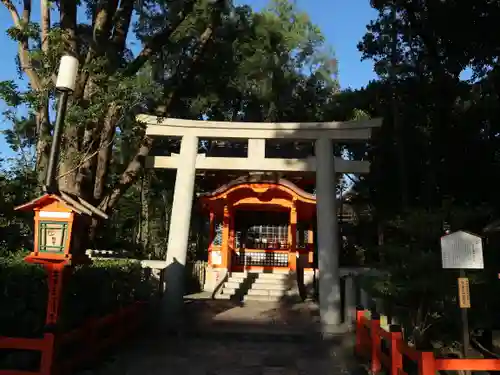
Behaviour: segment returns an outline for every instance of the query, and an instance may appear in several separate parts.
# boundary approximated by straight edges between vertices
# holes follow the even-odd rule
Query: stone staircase
[[[291,293],[296,289],[297,282],[294,276],[288,272],[281,272],[267,273],[259,272],[232,272],[228,279],[223,286],[221,294],[217,295],[216,298],[221,299],[228,299],[240,301],[279,301],[282,297]]]

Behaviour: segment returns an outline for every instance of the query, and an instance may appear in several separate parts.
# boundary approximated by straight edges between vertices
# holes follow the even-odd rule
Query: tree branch
[[[14,25],[20,29],[22,28],[19,14],[17,10],[10,0],[2,0],[2,2],[10,13],[14,23]]]
[[[165,43],[171,36],[175,30],[179,27],[192,11],[197,0],[186,0],[183,9],[179,12],[175,21],[164,29],[153,36],[144,46],[142,50],[134,60],[127,66],[123,72],[125,76],[131,76],[137,73],[145,63],[152,55],[160,50]]]
[[[123,0],[120,2],[120,6],[116,13],[116,19],[114,28],[113,33],[112,41],[112,45],[114,49],[115,55],[118,58],[122,54],[126,44],[126,39],[130,28],[130,24],[133,12],[134,6],[134,0]]]
[[[63,37],[64,49],[66,53],[69,53],[78,58],[78,48],[76,32],[77,22],[77,2],[74,0],[60,0],[60,18],[61,28],[63,33]]]
[[[92,34],[92,43],[90,43],[83,66],[88,66],[96,56],[100,56],[105,54],[108,47],[110,34],[113,27],[113,19],[117,11],[119,0],[101,0],[97,6],[97,7],[93,21]],[[75,98],[80,99],[84,95],[86,86],[90,75],[88,69],[83,69],[81,74],[80,74],[74,96]]]
[[[156,109],[157,114],[163,112],[165,116],[171,113],[174,107],[178,104],[183,92],[186,87],[190,86],[191,81],[197,72],[201,58],[203,55],[210,39],[213,34],[213,26],[209,25],[205,30],[200,37],[199,44],[193,53],[193,56],[189,62],[184,64],[185,68],[173,77],[174,84],[177,84],[177,88],[170,96],[165,106],[161,106]]]
[[[115,206],[119,199],[123,194],[137,179],[145,165],[146,159],[153,144],[153,138],[148,136],[144,136],[137,152],[133,159],[130,162],[126,169],[121,176],[118,183],[113,188],[109,194],[104,197],[99,206],[102,210],[106,211]]]
[[[97,156],[97,163],[95,177],[93,196],[95,201],[100,201],[104,192],[107,179],[109,172],[109,168],[112,157],[112,146],[115,135],[117,122],[119,121],[119,115],[123,108],[115,104],[111,104],[104,120],[101,135],[98,155]]]
[[[104,0],[99,3],[95,18],[93,30],[93,38],[95,46],[100,50],[105,48],[110,35],[113,23],[112,22],[114,16],[118,7],[119,0]]]
[[[23,22],[25,25],[29,23],[30,22],[31,10],[31,0],[23,0],[23,11],[22,16]]]
[[[18,51],[21,68],[27,76],[33,89],[39,92],[42,88],[41,80],[31,65],[31,60],[29,55],[28,42],[23,37],[18,42]],[[30,13],[31,5],[29,0],[24,0],[23,18],[22,20],[16,8],[13,4],[11,0],[1,0],[2,4],[6,7],[10,14],[13,21],[14,25],[20,32],[24,32],[25,25],[30,21],[24,17],[29,17]]]
[[[41,47],[44,54],[47,54],[49,49],[49,41],[48,36],[50,29],[51,25],[50,12],[50,7],[49,0],[41,0]]]
[[[122,195],[137,179],[142,170],[145,166],[146,159],[153,145],[153,138],[145,135],[142,140],[141,144],[135,156],[129,164],[117,183],[112,189],[110,193],[105,196],[100,205],[100,208],[106,211],[114,207]],[[198,71],[197,66],[200,62],[203,54],[213,33],[214,26],[211,23],[201,35],[199,45],[196,49],[189,68],[188,76],[184,78],[183,84],[188,84],[192,75]],[[165,107],[165,115],[171,112],[176,102],[183,87],[181,84],[170,97],[168,103]],[[181,76],[183,72],[177,73]]]
[[[102,210],[107,211],[114,207],[125,191],[135,182],[145,166],[146,161],[153,144],[153,138],[145,134],[138,149],[138,150],[117,182],[100,202],[99,206]],[[165,109],[165,116],[170,113],[179,96],[184,85],[189,83],[193,75],[199,71],[198,66],[209,42],[212,38],[213,32],[217,24],[219,19],[217,10],[217,16],[212,18],[209,24],[201,35],[198,45],[195,49],[191,62],[188,65],[188,71],[183,80],[183,85],[178,85],[176,89],[169,99]],[[194,2],[189,1],[180,14],[181,14],[175,28],[170,27],[153,37],[150,43],[148,43],[135,61],[131,63],[126,71],[129,74],[135,74],[149,57],[153,53],[160,49],[169,37],[187,16],[187,10],[193,8]],[[177,73],[180,77],[187,72],[183,69]]]

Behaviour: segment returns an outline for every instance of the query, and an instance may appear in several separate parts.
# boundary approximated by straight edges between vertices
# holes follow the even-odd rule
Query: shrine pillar
[[[303,263],[304,265],[304,283],[306,291],[306,295],[310,297],[314,297],[315,285],[315,278],[314,255],[314,240],[313,223],[309,223],[309,228],[307,232],[307,255],[305,255]]]
[[[288,230],[289,252],[288,261],[290,270],[295,271],[297,270],[297,215],[296,202],[294,199],[292,206],[290,210],[290,214]]]
[[[230,271],[232,266],[233,255],[235,251],[235,246],[236,242],[235,240],[236,236],[235,227],[235,217],[234,210],[231,206],[231,208],[228,213],[229,213],[229,238],[227,250],[228,251],[227,256],[227,267],[228,271]]]
[[[221,266],[229,271],[230,271],[230,249],[229,249],[231,233],[231,221],[230,210],[229,206],[225,203],[223,214],[223,224],[222,239],[221,250],[222,262]]]
[[[164,305],[169,314],[174,316],[180,312],[182,307],[184,290],[184,274],[187,255],[189,234],[196,170],[196,162],[198,150],[198,137],[189,135],[184,135],[181,142],[179,160],[182,160],[182,164],[177,169],[170,222],[168,243],[166,256],[165,283]],[[177,320],[171,320],[174,324]]]
[[[215,212],[212,210],[210,210],[209,217],[209,238],[208,247],[210,251],[212,247],[212,246],[215,236],[215,219],[216,221]]]
[[[222,277],[223,278],[221,265],[222,265],[221,247],[214,247],[213,243],[216,236],[216,222],[217,216],[213,209],[211,209],[209,219],[209,233],[208,256],[208,263],[207,267],[205,271],[205,282],[203,286],[203,291],[210,292],[214,292]]]
[[[319,296],[320,316],[324,334],[335,330],[335,326],[340,325],[342,320],[340,275],[339,270],[339,250],[336,193],[335,162],[333,151],[333,145],[331,140],[325,137],[317,139],[315,143],[316,169],[317,226],[319,283]]]
[[[308,246],[307,245],[308,253],[308,268],[314,268],[314,245],[315,247],[314,240],[314,235],[313,224],[311,223],[309,224],[308,235],[308,242],[307,240]]]

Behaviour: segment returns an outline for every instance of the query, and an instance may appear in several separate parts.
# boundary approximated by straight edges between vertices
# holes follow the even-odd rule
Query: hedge
[[[77,266],[69,269],[63,285],[63,299],[60,314],[60,327],[63,332],[78,326],[88,318],[102,316],[112,312],[135,301],[149,299],[154,293],[153,283],[149,280],[138,262],[123,260],[108,260],[96,261],[91,265]],[[2,292],[0,296],[0,336],[19,337],[37,336],[41,334],[44,326],[47,303],[47,275],[42,266],[25,263],[21,257],[0,258],[0,288]]]

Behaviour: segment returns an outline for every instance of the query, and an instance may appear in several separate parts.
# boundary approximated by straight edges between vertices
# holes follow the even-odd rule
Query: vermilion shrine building
[[[316,197],[286,179],[258,179],[250,177],[240,177],[212,192],[200,195],[199,202],[210,217],[209,265],[215,268],[227,269],[231,272],[252,271],[262,272],[285,271],[296,271],[298,267],[306,271],[314,271],[314,233],[313,229],[316,218]]]

